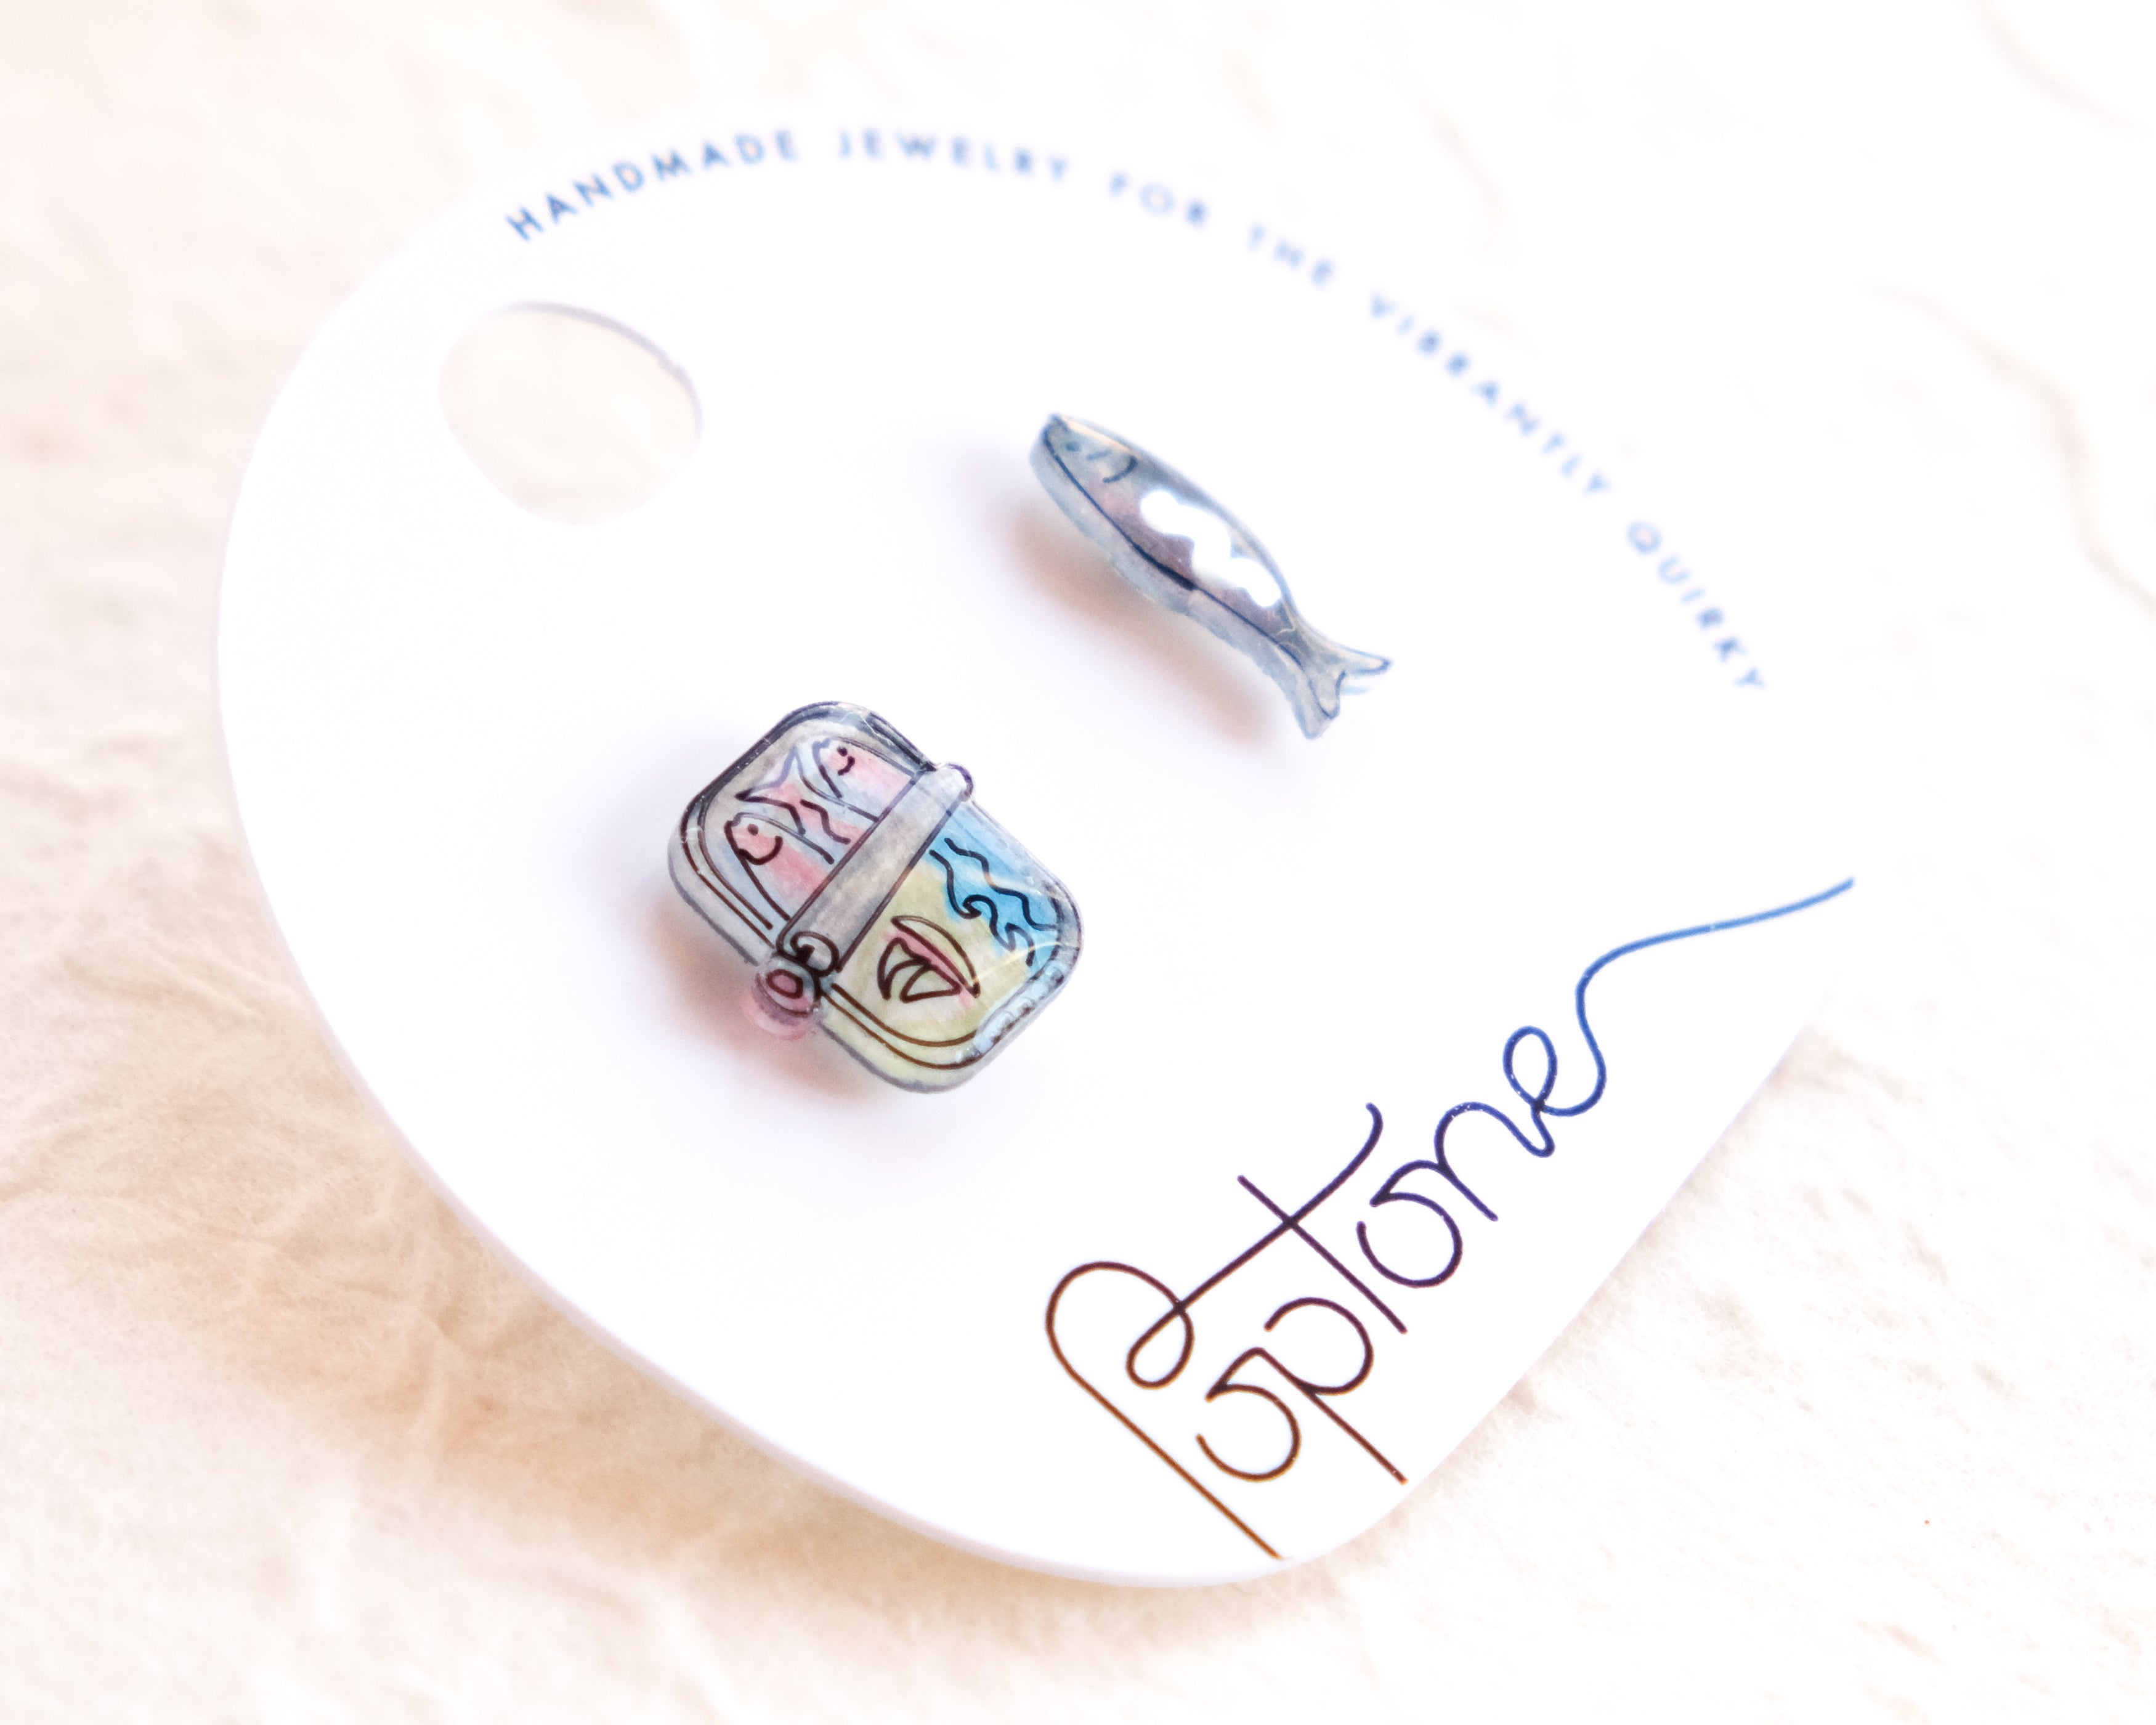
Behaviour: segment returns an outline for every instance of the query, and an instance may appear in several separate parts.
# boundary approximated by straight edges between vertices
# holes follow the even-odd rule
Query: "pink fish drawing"
[[[911,773],[858,745],[839,737],[823,737],[811,746],[816,783],[827,789],[833,802],[874,819],[884,814],[912,778]]]
[[[819,847],[840,855],[857,841],[881,810],[860,810],[849,806],[836,793],[822,786],[823,773],[805,764],[802,748],[789,749],[778,768],[738,797],[744,804],[764,804],[782,814],[795,831]]]
[[[784,917],[792,918],[821,886],[831,870],[839,853],[836,846],[820,845],[796,831],[788,830],[777,810],[744,810],[730,818],[724,829],[726,841],[762,896]]]

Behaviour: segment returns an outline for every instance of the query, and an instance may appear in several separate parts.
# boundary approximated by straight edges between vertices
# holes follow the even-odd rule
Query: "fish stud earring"
[[[802,707],[784,718],[689,803],[670,845],[670,873],[682,897],[754,967],[744,1003],[752,1023],[783,1039],[822,1029],[877,1076],[905,1089],[936,1091],[964,1082],[1062,989],[1080,953],[1077,909],[1062,884],[972,800],[972,778],[961,766],[933,764],[883,719],[860,706],[833,702]]]
[[[1045,490],[1074,525],[1105,553],[1112,567],[1145,597],[1191,618],[1251,660],[1281,688],[1306,737],[1317,739],[1340,713],[1342,692],[1355,692],[1389,666],[1389,660],[1342,646],[1315,630],[1301,615],[1278,567],[1250,532],[1199,487],[1139,447],[1094,425],[1062,415],[1050,415],[1031,449],[1030,464]]]

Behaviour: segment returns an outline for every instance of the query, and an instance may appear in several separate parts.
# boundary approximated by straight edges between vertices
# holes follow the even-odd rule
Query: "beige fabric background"
[[[2143,7],[2066,0],[1835,0],[1776,10],[1710,4],[991,5],[265,0],[0,2],[0,1717],[12,1721],[1275,1719],[2146,1717],[2156,1690],[2156,50]],[[446,204],[539,145],[702,98],[909,105],[1156,136],[1265,185],[1306,228],[1378,247],[1524,347],[1681,490],[1699,557],[1760,577],[1782,651],[1850,721],[1851,787],[1873,834],[1864,949],[1784,1068],[1560,1344],[1394,1518],[1332,1558],[1263,1584],[1171,1595],[1047,1580],[948,1552],[802,1482],[639,1378],[529,1293],[447,1215],[335,1066],[258,908],[222,779],[212,648],[221,534],[254,432],[309,331],[382,259]]]

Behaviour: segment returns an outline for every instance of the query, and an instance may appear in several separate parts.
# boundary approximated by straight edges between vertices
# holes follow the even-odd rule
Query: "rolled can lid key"
[[[891,897],[906,873],[916,864],[957,805],[971,795],[971,778],[963,768],[947,763],[911,780],[867,832],[841,856],[822,886],[775,936],[772,952],[756,970],[751,997],[776,1032],[788,1038],[807,1034],[824,1014],[824,986],[852,954]]]
[[[972,778],[961,766],[933,764],[886,721],[860,706],[825,702],[792,712],[689,803],[670,846],[670,872],[685,900],[755,966],[745,1004],[759,1027],[788,1038],[821,1027],[880,1076],[910,1090],[938,1090],[964,1081],[1064,985],[1078,954],[1081,937],[1076,909],[1063,885],[971,799]]]

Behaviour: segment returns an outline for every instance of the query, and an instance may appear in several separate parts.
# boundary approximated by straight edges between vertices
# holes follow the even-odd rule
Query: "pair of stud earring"
[[[752,1020],[778,1036],[797,1037],[821,1028],[881,1078],[910,1090],[936,1091],[961,1084],[1054,999],[1069,978],[1081,947],[1079,913],[1065,887],[973,799],[971,776],[957,765],[932,763],[886,720],[860,706],[828,701],[790,712],[690,802],[670,844],[670,873],[685,899],[754,967],[746,1001]],[[1052,415],[1032,447],[1031,465],[1049,495],[1121,575],[1147,598],[1191,618],[1255,662],[1281,689],[1306,737],[1317,738],[1338,714],[1342,696],[1386,670],[1389,660],[1338,645],[1305,623],[1277,567],[1251,534],[1199,488],[1135,444],[1081,421]]]

